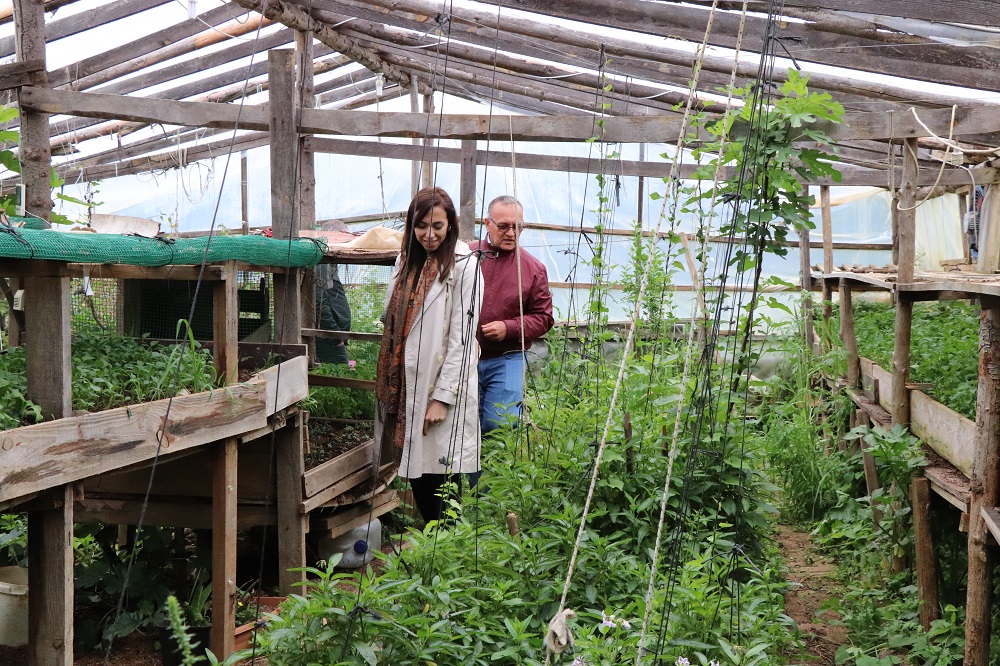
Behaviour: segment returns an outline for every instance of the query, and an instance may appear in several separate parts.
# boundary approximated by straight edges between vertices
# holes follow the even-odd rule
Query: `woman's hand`
[[[429,427],[443,422],[447,414],[447,405],[441,401],[435,400],[431,400],[428,405],[426,412],[423,428],[423,435],[427,435]]]

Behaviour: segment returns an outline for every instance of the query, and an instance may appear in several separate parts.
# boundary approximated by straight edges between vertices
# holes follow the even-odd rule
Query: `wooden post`
[[[226,263],[223,272],[223,279],[214,283],[213,288],[213,354],[215,371],[219,385],[224,386],[238,381],[238,324],[239,316],[238,293],[238,275],[234,260]]]
[[[829,186],[820,186],[821,200],[821,209],[823,240],[823,275],[829,275],[833,270],[832,215]],[[824,322],[828,323],[832,315],[832,289],[828,281],[824,279],[823,284],[823,316]]]
[[[915,258],[915,197],[918,168],[916,157],[917,139],[905,139],[903,181],[900,187],[898,218],[898,271],[897,284],[907,284],[913,282]],[[909,377],[911,348],[912,301],[902,299],[896,291],[895,335],[892,362],[892,423],[908,426],[910,418],[909,392],[906,387]]]
[[[71,398],[71,337],[70,278],[26,278],[24,282],[25,288],[25,334],[28,397],[39,406],[47,419],[57,419],[72,415]]]
[[[298,229],[314,230],[317,221],[315,188],[316,184],[314,154],[304,136],[299,136],[298,221]],[[297,59],[296,92],[303,108],[313,108],[315,104],[313,54],[313,33],[309,31],[295,31],[295,40]],[[315,275],[313,270],[302,270],[300,291],[302,328],[316,329]],[[315,341],[310,339],[311,358],[315,358]]]
[[[475,219],[476,189],[477,171],[476,156],[477,140],[461,140],[461,147],[460,200],[459,238],[464,241],[476,240]]]
[[[268,52],[268,70],[269,84],[271,196],[273,237],[285,239],[298,236],[298,186],[295,178],[299,159],[299,139],[296,125],[298,100],[295,89],[295,52],[287,49],[274,49]],[[274,275],[274,337],[276,342],[284,344],[300,344],[302,321],[300,278],[299,269],[289,269],[286,273]]]
[[[637,224],[640,229],[644,229],[645,201],[645,177],[641,176],[638,179],[637,206]],[[645,162],[645,143],[639,143],[639,163]]]
[[[242,235],[248,235],[250,226],[249,222],[248,199],[248,161],[247,150],[241,151],[241,209],[242,231]]]
[[[930,502],[930,481],[923,477],[914,477],[911,483],[911,500],[913,511],[917,585],[919,602],[919,614],[921,625],[925,631],[929,630],[932,622],[939,618],[937,579],[937,565],[931,529]]]
[[[297,591],[293,584],[305,580],[304,572],[293,572],[288,569],[305,566],[305,537],[308,515],[302,512],[304,461],[303,417],[299,412],[287,426],[276,432],[276,461],[279,591],[283,595],[289,595]]]
[[[29,662],[32,666],[69,665],[73,664],[73,563],[73,492],[70,484],[53,491],[58,509],[30,511],[28,515],[29,599]]]
[[[420,188],[421,176],[421,163],[415,159],[411,161],[411,199]],[[417,113],[420,111],[419,104],[419,97],[417,81],[417,77],[411,73],[410,80],[410,109],[412,113]],[[414,137],[411,141],[414,146],[420,145],[420,139]]]
[[[958,202],[960,226],[960,236],[962,239],[964,263],[970,263],[971,259],[968,240],[965,229],[965,215],[968,210],[968,203],[970,195],[973,201],[975,200],[975,192],[973,188],[968,196],[963,192],[957,192]]]
[[[967,598],[964,666],[989,666],[994,569],[996,562],[996,548],[988,543],[989,533],[981,514],[982,508],[993,508],[1000,505],[1000,300],[984,297],[982,301],[979,341],[980,354],[976,411],[976,428],[973,466],[970,481]]]
[[[236,602],[237,499],[238,438],[230,438],[215,444],[213,463],[212,540],[212,616],[211,649],[221,660],[234,651],[234,637]]]
[[[812,285],[811,268],[811,260],[809,242],[809,229],[804,227],[799,230],[800,270],[800,280],[801,288],[807,294],[803,301],[802,308],[802,315],[804,323],[804,332],[807,349],[812,351],[814,338],[813,321],[813,303],[810,294]]]
[[[854,321],[851,291],[846,279],[840,278],[839,283],[840,336],[847,353],[847,382],[849,387],[860,388],[861,384],[860,358],[858,350]]]
[[[58,508],[28,512],[29,605],[29,663],[34,666],[69,665],[73,663],[73,488],[67,485],[56,490]],[[47,419],[71,416],[70,313],[69,278],[28,278],[22,283],[25,290],[25,340],[19,340],[19,330],[10,332],[11,344],[26,343],[28,397],[40,406]],[[28,214],[50,221],[52,208],[50,177],[51,167],[48,115],[20,106],[20,157],[22,182],[25,186],[25,206]],[[17,61],[45,60],[44,0],[13,0]],[[40,88],[48,85],[44,66],[33,83]]]
[[[435,184],[436,176],[434,165],[436,164],[428,158],[432,155],[434,144],[434,139],[428,136],[424,138],[424,148],[425,158],[421,170],[421,188],[431,187]],[[429,116],[433,115],[435,111],[434,106],[434,98],[433,94],[423,95],[423,112]],[[432,121],[431,127],[434,126]]]

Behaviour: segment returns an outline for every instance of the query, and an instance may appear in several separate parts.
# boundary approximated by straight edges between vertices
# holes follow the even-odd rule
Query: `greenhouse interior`
[[[340,665],[993,666],[1000,660],[1000,188],[1000,5],[992,0],[548,0],[0,0],[0,666],[185,664]]]

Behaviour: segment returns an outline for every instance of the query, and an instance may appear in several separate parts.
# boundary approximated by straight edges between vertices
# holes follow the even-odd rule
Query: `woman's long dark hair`
[[[418,191],[409,205],[406,216],[404,237],[401,249],[406,258],[405,273],[421,270],[427,256],[426,250],[414,237],[414,224],[431,213],[435,207],[441,206],[446,214],[448,225],[445,238],[435,252],[438,258],[440,279],[443,283],[449,274],[455,263],[455,251],[459,233],[456,209],[449,195],[440,187],[428,187]]]

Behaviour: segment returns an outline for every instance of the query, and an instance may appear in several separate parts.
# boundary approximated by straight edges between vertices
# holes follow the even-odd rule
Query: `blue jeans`
[[[523,397],[523,352],[515,351],[494,358],[480,360],[478,365],[479,379],[480,419],[481,429],[484,434],[504,425],[516,425],[520,416]]]
[[[524,354],[520,351],[513,351],[498,357],[480,360],[478,364],[479,382],[479,414],[482,433],[485,434],[501,426],[517,424],[520,417],[523,398],[523,372]],[[470,488],[477,486],[482,471],[469,474]]]

